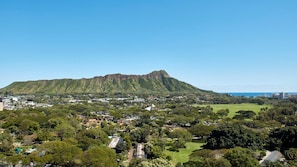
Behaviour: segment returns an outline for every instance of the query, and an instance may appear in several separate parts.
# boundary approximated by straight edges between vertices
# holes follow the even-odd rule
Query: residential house
[[[259,162],[261,166],[266,166],[266,163],[269,162],[283,161],[285,160],[283,154],[281,152],[277,151],[271,151],[273,152],[267,151],[266,154],[266,156]]]
[[[145,152],[144,149],[144,143],[138,143],[136,147],[136,153],[135,151],[136,156],[135,154],[136,158],[140,158],[141,159],[146,158]]]

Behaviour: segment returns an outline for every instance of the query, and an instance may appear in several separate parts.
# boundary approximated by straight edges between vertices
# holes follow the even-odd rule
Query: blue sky
[[[229,0],[186,0],[151,0],[147,1],[131,0],[105,0],[101,1],[93,0],[84,1],[78,0],[52,0],[48,1],[32,0],[15,0],[13,1],[0,1],[0,58],[2,73],[0,83],[0,87],[4,87],[15,81],[22,81],[44,79],[75,78],[89,78],[113,73],[132,74],[146,74],[156,70],[165,70],[173,77],[191,84],[199,88],[222,92],[297,91],[297,79],[296,75],[297,67],[297,0],[251,0],[247,1]]]

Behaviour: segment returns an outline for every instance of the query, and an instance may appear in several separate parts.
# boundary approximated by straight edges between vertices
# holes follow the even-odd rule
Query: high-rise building
[[[0,111],[3,111],[3,102],[1,97],[0,100]]]
[[[289,97],[288,94],[289,93],[281,92],[279,95],[279,99],[284,100],[282,99],[287,99]]]

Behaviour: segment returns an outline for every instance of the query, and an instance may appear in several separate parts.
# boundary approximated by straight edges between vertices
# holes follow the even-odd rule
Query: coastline
[[[289,95],[297,95],[297,92],[227,92],[223,93],[220,94],[228,94],[232,96],[239,97],[241,96],[246,97],[271,97],[275,95],[279,95],[281,93],[287,93]]]

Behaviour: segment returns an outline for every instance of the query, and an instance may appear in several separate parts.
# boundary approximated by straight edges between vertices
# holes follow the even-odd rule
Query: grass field
[[[267,107],[269,108],[272,106],[268,105],[261,105],[249,103],[246,103],[242,104],[218,104],[202,105],[195,105],[198,106],[208,106],[212,107],[214,112],[215,112],[221,109],[229,109],[230,113],[229,111],[228,117],[232,118],[235,114],[237,111],[242,110],[250,110],[256,112],[254,113],[258,113],[262,107],[263,108]]]
[[[186,148],[184,149],[179,149],[179,152],[174,152],[166,150],[165,153],[166,155],[170,155],[172,157],[172,161],[174,165],[175,164],[179,162],[187,162],[189,160],[189,156],[193,151],[201,148],[201,146],[205,143],[197,143],[191,142],[187,142],[186,144]],[[169,148],[168,146],[167,149]]]

